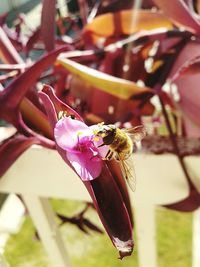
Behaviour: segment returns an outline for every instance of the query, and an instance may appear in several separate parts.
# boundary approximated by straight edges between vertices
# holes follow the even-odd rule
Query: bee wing
[[[147,133],[146,128],[142,125],[135,127],[126,129],[126,128],[122,130],[124,131],[129,135],[133,142],[138,142],[142,140],[146,135]]]
[[[127,183],[133,192],[135,191],[136,187],[136,177],[134,167],[133,160],[133,156],[131,155],[128,159],[119,161],[120,162],[120,166],[124,177]]]

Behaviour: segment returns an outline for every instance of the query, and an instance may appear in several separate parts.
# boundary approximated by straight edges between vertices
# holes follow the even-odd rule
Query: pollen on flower
[[[77,136],[79,136],[83,134],[83,132],[82,131],[78,131],[77,134]]]
[[[95,136],[95,138],[94,136],[92,140],[95,141],[99,141],[101,139],[99,137]]]

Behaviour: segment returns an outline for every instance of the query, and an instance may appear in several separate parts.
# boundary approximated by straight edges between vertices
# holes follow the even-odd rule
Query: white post
[[[71,267],[67,254],[64,243],[58,228],[55,222],[55,216],[47,198],[43,198],[35,196],[29,195],[22,195],[25,204],[28,209],[31,216],[37,229],[39,235],[48,254],[50,260],[54,267]]]
[[[194,212],[193,213],[193,229],[192,236],[193,234],[192,241],[192,267],[199,267],[200,265],[200,209],[199,209]]]
[[[138,205],[136,210],[135,208],[134,213],[134,217],[135,223],[137,230],[137,243],[136,245],[138,249],[138,256],[139,266],[142,267],[156,267],[157,265],[157,261],[156,240],[156,234],[155,213],[155,206],[146,204],[148,205]]]

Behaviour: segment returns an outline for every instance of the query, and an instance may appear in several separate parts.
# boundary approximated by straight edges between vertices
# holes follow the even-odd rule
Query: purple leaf
[[[47,51],[51,51],[54,49],[55,45],[55,23],[56,5],[56,0],[43,0],[42,14],[41,19],[41,31],[40,33],[45,45],[45,47]]]
[[[16,64],[22,64],[24,63],[22,59],[13,46],[6,34],[2,28],[1,26],[0,28],[0,56],[3,61],[7,63]]]
[[[85,226],[88,226],[86,227],[93,231],[98,233],[102,234],[103,232],[100,228],[95,225],[90,221],[87,219],[83,219],[83,222]]]
[[[182,48],[181,52],[178,56],[175,62],[174,63],[173,67],[170,73],[170,78],[173,79],[174,79],[174,77],[179,71],[185,63],[189,62],[195,58],[199,56],[200,56],[200,53],[199,42],[195,40],[194,41],[190,41],[186,44],[184,48]]]
[[[200,23],[196,18],[196,17],[195,13],[190,10],[186,3],[182,0],[174,0],[173,3],[173,5],[171,1],[161,0],[153,0],[154,2],[164,13],[166,15],[173,20],[174,23],[180,25],[178,26],[183,26],[190,31],[191,31],[198,34],[200,33]]]
[[[44,85],[42,92],[39,92],[40,97],[42,100],[45,106],[45,108],[49,117],[49,121],[53,129],[55,128],[55,124],[56,124],[58,120],[57,116],[61,110],[63,112],[68,116],[74,116],[74,118],[78,120],[83,121],[80,115],[70,107],[61,101],[59,99],[53,92],[53,90],[50,86],[46,85]]]
[[[200,195],[198,191],[193,187],[194,188],[190,189],[189,196],[182,200],[178,202],[166,205],[163,206],[165,207],[174,210],[176,210],[182,212],[190,212],[194,211],[199,208],[200,204]]]
[[[37,138],[33,137],[28,137],[30,138],[21,135],[17,135],[12,138],[10,138],[4,141],[0,146],[0,163],[1,161],[0,170],[0,177],[4,176],[3,175],[8,169],[22,153],[32,145],[35,144],[40,144],[40,142]]]
[[[38,40],[40,36],[40,30],[42,29],[38,28],[32,33],[32,34],[29,38],[27,42],[26,43],[25,47],[25,51],[28,52],[34,47],[34,45]]]
[[[1,93],[0,97],[0,101],[8,101],[8,106],[14,108],[16,108],[29,89],[36,81],[40,76],[43,71],[54,63],[55,60],[60,53],[69,49],[71,49],[71,47],[67,46],[63,46],[58,48],[50,53],[44,56],[29,68],[16,79]]]
[[[179,102],[178,103],[180,110],[183,115],[185,130],[186,134],[191,137],[199,137],[200,135],[200,121],[199,114],[200,92],[199,88],[200,78],[200,61],[198,58],[197,60],[193,60],[183,65],[181,69],[177,72],[173,78],[173,82],[176,84],[180,98]]]
[[[63,46],[46,55],[39,60],[18,77],[11,83],[5,89],[3,92],[0,92],[0,117],[11,123],[16,127],[22,130],[23,126],[19,126],[20,117],[19,112],[19,105],[23,98],[31,87],[40,76],[45,69],[53,64],[56,58],[61,52],[62,52],[72,48],[68,46]]]
[[[2,26],[6,21],[6,17],[7,19],[8,14],[6,11],[5,13],[1,13],[0,16],[0,26]]]

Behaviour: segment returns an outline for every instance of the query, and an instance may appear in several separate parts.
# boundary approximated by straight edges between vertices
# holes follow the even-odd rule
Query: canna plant
[[[176,138],[166,108],[170,110],[176,121],[180,117],[176,114],[181,114],[183,135],[199,137],[198,99],[199,55],[199,24],[198,15],[199,5],[197,0],[195,7],[192,1],[175,0],[173,10],[169,2],[163,0],[143,1],[140,7],[136,5],[139,1],[79,1],[78,12],[78,18],[71,12],[64,18],[56,6],[56,1],[44,0],[41,21],[41,25],[35,29],[29,29],[30,35],[23,35],[22,26],[27,23],[23,15],[19,17],[14,30],[7,27],[5,14],[0,18],[0,55],[2,62],[0,66],[1,89],[0,94],[0,119],[14,126],[16,130],[15,134],[1,143],[0,150],[0,175],[1,177],[20,155],[34,143],[50,149],[56,149],[68,166],[74,170],[83,182],[89,193],[101,220],[112,242],[119,252],[121,258],[132,253],[133,247],[132,230],[133,226],[132,215],[128,193],[121,171],[117,162],[103,160],[105,149],[100,149],[93,135],[92,126],[99,122],[112,123],[117,123],[122,126],[128,122],[131,127],[142,123],[142,116],[154,116],[156,108],[152,101],[156,96],[159,101],[173,147],[188,181],[190,192],[188,198],[179,203],[172,203],[168,208],[184,211],[194,210],[199,207],[199,194],[191,180],[182,156],[177,145]],[[32,59],[31,54],[39,51],[43,54],[40,58]],[[171,89],[166,92],[165,87],[170,84],[173,89],[176,85],[176,93]],[[58,216],[64,221],[63,216]],[[181,97],[178,101],[177,95]]]

